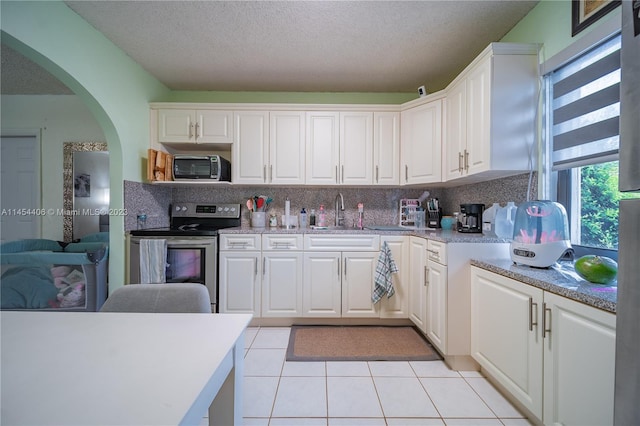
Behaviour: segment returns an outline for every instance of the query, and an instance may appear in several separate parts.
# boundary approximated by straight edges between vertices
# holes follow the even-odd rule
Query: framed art
[[[621,4],[621,0],[572,0],[572,36],[574,36],[586,28],[617,7]]]

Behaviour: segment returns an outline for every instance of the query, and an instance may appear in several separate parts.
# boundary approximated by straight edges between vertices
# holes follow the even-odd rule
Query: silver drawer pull
[[[248,246],[248,242],[244,241],[229,241],[229,246],[232,248],[245,248]]]
[[[279,242],[277,241],[272,243],[274,249],[288,249],[292,247],[292,244],[289,242]]]

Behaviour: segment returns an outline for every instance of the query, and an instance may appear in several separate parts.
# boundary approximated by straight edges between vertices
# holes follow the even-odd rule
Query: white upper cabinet
[[[261,184],[268,183],[269,137],[269,112],[265,111],[243,111],[234,113],[235,133],[235,139],[232,149],[232,182],[246,184]]]
[[[373,185],[398,185],[400,181],[399,177],[400,155],[400,113],[396,112],[374,112],[373,118],[374,124],[373,162],[374,168]]]
[[[537,47],[533,45],[502,43],[493,43],[460,74],[446,90],[446,138],[443,158],[444,170],[443,181],[457,180],[473,182],[507,176],[524,172],[535,166],[536,155],[535,127],[538,87],[538,70]]]
[[[340,112],[340,156],[339,183],[353,185],[371,185],[373,182],[373,113],[369,112]]]
[[[158,142],[163,143],[197,143],[228,144],[233,143],[233,136],[232,115],[232,111],[210,110],[172,109],[160,109],[158,112]]]
[[[416,107],[401,112],[401,184],[416,184],[441,182],[442,146],[442,100],[438,99]]]
[[[339,150],[339,112],[306,112],[306,184],[334,185],[338,184]]]
[[[305,184],[305,112],[301,111],[278,111],[270,113],[270,139],[268,175],[268,183],[277,184]]]

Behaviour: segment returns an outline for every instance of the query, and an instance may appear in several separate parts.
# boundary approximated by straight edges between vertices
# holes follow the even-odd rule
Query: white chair
[[[163,313],[211,313],[210,297],[207,289],[204,285],[195,283],[169,283],[165,284],[130,284],[119,288],[112,293],[101,308],[101,312]]]

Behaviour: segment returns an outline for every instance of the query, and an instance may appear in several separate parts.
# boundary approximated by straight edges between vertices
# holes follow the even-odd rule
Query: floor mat
[[[422,361],[441,360],[442,358],[438,353],[414,327],[406,326],[292,326],[286,357],[286,361]]]

